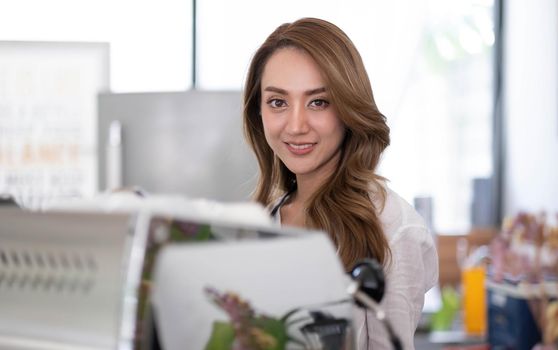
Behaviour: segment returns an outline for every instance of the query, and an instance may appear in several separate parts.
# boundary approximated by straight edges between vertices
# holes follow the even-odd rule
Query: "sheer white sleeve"
[[[392,257],[386,268],[386,291],[381,304],[387,315],[395,331],[401,340],[405,350],[414,350],[413,338],[421,313],[424,302],[424,295],[438,280],[438,259],[432,236],[423,224],[401,226],[390,238],[390,245]],[[392,349],[387,335],[381,323],[377,321],[372,313],[356,309],[355,314],[355,329],[357,333],[357,349]]]

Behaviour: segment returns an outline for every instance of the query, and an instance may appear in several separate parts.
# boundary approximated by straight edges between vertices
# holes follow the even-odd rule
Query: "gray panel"
[[[133,222],[131,215],[119,214],[69,213],[38,213],[11,208],[2,208],[0,212],[0,301],[0,349],[115,349],[121,320],[124,268],[128,258],[125,249]]]
[[[210,91],[188,91],[184,92],[116,94],[100,94],[99,99],[99,168],[100,190],[106,189],[106,148],[110,123],[114,120],[120,121],[122,128],[123,165],[122,186],[138,186],[152,193],[178,194],[197,198],[201,197],[215,200],[230,201],[247,200],[255,185],[257,170],[257,162],[244,141],[242,129],[241,93],[237,91],[224,92]]]

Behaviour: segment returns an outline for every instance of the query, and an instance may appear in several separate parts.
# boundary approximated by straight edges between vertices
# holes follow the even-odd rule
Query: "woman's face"
[[[261,87],[261,113],[265,135],[268,144],[289,170],[295,173],[299,182],[303,177],[314,180],[322,180],[326,178],[335,170],[340,154],[341,146],[345,133],[345,128],[337,115],[336,108],[332,103],[329,94],[329,90],[316,63],[305,51],[295,48],[282,48],[275,52],[269,59],[263,71]]]

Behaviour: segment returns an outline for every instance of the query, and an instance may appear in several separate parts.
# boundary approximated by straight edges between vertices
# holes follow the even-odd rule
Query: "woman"
[[[438,274],[437,256],[431,235],[421,219],[411,206],[386,186],[384,179],[375,173],[382,152],[389,145],[389,130],[385,118],[379,111],[375,103],[370,83],[360,55],[347,35],[333,24],[320,19],[304,18],[295,22],[281,25],[271,34],[254,55],[246,79],[244,97],[244,125],[246,137],[259,162],[260,176],[255,195],[256,200],[266,206],[274,206],[272,213],[281,224],[322,230],[328,233],[338,249],[338,253],[347,271],[362,258],[374,257],[383,264],[387,281],[386,294],[382,303],[406,349],[413,349],[413,337],[423,305],[425,292],[436,283]],[[390,347],[383,328],[368,312],[356,311],[355,320],[359,349],[377,349]]]

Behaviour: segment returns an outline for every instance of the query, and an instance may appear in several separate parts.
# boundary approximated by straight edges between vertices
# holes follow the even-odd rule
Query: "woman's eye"
[[[275,108],[280,108],[285,106],[286,104],[284,100],[278,99],[272,99],[267,102],[267,103],[270,107]]]
[[[317,108],[322,108],[320,109],[326,108],[329,104],[329,102],[323,99],[318,99],[311,101],[310,105]]]

